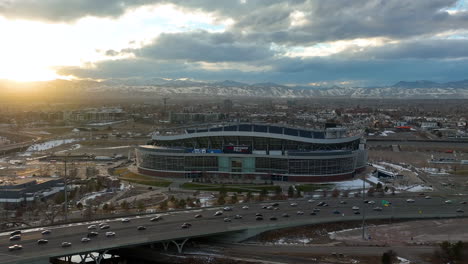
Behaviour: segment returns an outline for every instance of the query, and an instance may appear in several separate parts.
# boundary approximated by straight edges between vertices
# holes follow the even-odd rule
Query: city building
[[[364,169],[367,163],[367,152],[364,141],[360,135],[347,135],[342,128],[331,128],[320,131],[308,130],[276,125],[256,124],[236,124],[185,130],[181,133],[154,134],[150,144],[137,147],[136,152],[138,169],[140,173],[163,177],[200,178],[243,180],[263,180],[305,182],[315,182],[338,181],[353,178],[356,173]]]
[[[29,181],[24,183],[12,185],[0,185],[0,203],[14,204],[18,204],[24,202],[31,202],[40,199],[47,198],[59,192],[64,190],[64,184],[62,179],[58,179],[56,180],[51,180],[39,183],[35,180]]]

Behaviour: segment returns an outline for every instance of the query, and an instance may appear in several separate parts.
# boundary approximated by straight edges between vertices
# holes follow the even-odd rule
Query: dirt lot
[[[468,230],[466,227],[468,224],[468,219],[464,218],[461,219],[427,220],[403,222],[394,224],[378,225],[369,226],[367,232],[371,239],[364,244],[385,245],[409,245],[416,244],[433,245],[445,240],[454,242],[459,241],[468,241]],[[358,228],[347,231],[335,233],[330,237],[337,241],[352,245],[359,244],[363,244],[362,237],[362,230]]]

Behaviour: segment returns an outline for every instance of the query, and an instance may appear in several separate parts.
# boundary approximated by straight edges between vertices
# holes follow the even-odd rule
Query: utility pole
[[[64,163],[64,170],[65,168],[64,177],[64,195],[65,211],[65,222],[68,222],[68,207],[67,190],[68,192],[67,183],[67,159],[65,156]]]
[[[363,178],[362,197],[362,206],[363,210],[362,217],[362,239],[365,240],[366,240],[365,231],[365,215],[366,211],[365,196],[365,174],[363,174]]]

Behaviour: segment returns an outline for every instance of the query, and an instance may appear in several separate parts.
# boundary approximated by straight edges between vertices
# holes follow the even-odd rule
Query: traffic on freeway
[[[95,251],[155,243],[160,242],[243,230],[266,226],[274,228],[303,225],[324,222],[359,220],[364,216],[370,219],[443,217],[464,216],[466,201],[455,198],[448,199],[437,197],[422,196],[410,199],[404,198],[386,197],[382,198],[370,197],[364,202],[359,198],[336,198],[269,202],[242,204],[181,211],[174,211],[157,214],[79,223],[41,228],[18,230],[0,233],[0,263],[16,262],[20,263],[35,259],[64,256]]]

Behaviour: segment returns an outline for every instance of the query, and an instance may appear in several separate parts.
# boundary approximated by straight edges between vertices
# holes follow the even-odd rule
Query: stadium
[[[303,182],[322,182],[346,180],[352,178],[360,171],[364,169],[367,163],[367,152],[361,135],[348,135],[345,128],[330,128],[320,131],[315,131],[275,125],[257,124],[237,124],[233,125],[223,125],[184,130],[179,133],[153,134],[151,143],[136,147],[137,166],[140,173],[150,175],[162,177],[223,179],[238,180],[257,180]]]

